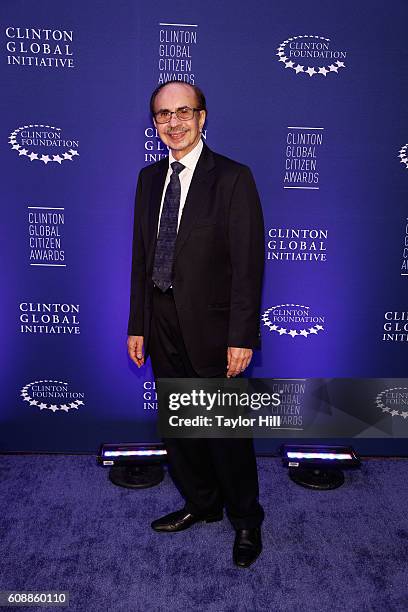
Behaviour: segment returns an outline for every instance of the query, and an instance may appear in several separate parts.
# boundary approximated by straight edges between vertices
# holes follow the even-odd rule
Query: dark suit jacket
[[[184,341],[191,363],[199,375],[208,377],[219,374],[219,363],[226,363],[227,346],[260,349],[260,303],[264,258],[264,232],[262,211],[256,187],[250,169],[246,166],[212,152],[205,144],[193,176],[183,211],[176,242],[173,275],[173,293]],[[146,358],[148,354],[153,289],[152,274],[160,206],[169,160],[166,158],[141,170],[138,181],[135,206],[130,309],[128,335],[144,335],[144,348]]]

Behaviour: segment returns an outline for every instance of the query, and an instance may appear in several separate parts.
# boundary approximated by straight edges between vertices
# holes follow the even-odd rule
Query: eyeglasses
[[[179,120],[186,121],[192,119],[195,111],[199,111],[203,109],[195,108],[191,108],[187,106],[179,108],[172,112],[168,110],[160,110],[156,113],[154,115],[156,122],[160,124],[167,123],[171,120],[171,117],[174,113]]]

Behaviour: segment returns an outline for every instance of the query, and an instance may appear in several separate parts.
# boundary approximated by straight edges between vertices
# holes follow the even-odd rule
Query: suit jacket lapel
[[[183,211],[178,232],[175,248],[175,258],[178,256],[193,227],[199,216],[205,202],[208,196],[208,192],[215,178],[213,170],[215,166],[214,157],[210,149],[204,144],[202,152],[196,166],[190,185]]]

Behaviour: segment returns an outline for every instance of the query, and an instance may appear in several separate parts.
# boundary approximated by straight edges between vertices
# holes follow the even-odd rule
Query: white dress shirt
[[[175,159],[170,150],[169,155],[169,165],[162,195],[157,233],[159,233],[160,223],[164,200],[167,187],[170,181],[170,177],[173,171],[170,164],[177,160],[186,167],[180,172],[179,176],[181,187],[180,205],[178,215],[178,221],[177,230],[179,227],[180,221],[187,196],[196,165],[203,149],[203,143],[201,137],[196,146],[186,155],[179,160]]]

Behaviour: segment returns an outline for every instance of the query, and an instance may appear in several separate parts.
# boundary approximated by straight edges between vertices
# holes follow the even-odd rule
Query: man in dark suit
[[[169,147],[169,157],[143,169],[139,174],[135,206],[128,347],[129,356],[140,368],[149,354],[155,377],[232,377],[241,374],[251,362],[253,349],[260,348],[260,301],[264,256],[264,233],[262,212],[254,180],[248,167],[213,152],[202,142],[201,133],[206,117],[206,99],[198,87],[179,82],[168,82],[153,91],[150,107],[159,138]],[[199,521],[213,522],[222,519],[224,506],[236,533],[232,557],[236,565],[247,568],[257,557],[262,549],[260,528],[264,514],[258,500],[258,480],[252,439],[165,439],[170,468],[186,500],[185,507],[153,522],[151,527],[156,531],[175,532],[189,527]]]

